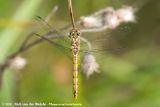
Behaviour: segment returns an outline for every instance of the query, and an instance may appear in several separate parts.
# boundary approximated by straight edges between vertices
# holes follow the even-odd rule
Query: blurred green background
[[[95,74],[88,79],[81,73],[81,77],[80,90],[81,90],[80,101],[83,107],[160,107],[160,40],[160,0],[73,0],[73,5],[75,17],[78,20],[81,16],[85,16],[108,6],[112,6],[116,9],[120,8],[125,5],[133,6],[138,9],[135,14],[136,18],[136,23],[128,23],[122,24],[117,28],[109,32],[97,33],[85,33],[84,36],[90,35],[94,35],[102,37],[106,37],[103,35],[110,35],[111,41],[109,41],[111,47],[124,47],[126,48],[119,51],[113,51],[95,55],[100,66],[101,73]],[[63,50],[60,50],[56,47],[45,42],[30,49],[21,55],[29,62],[25,68],[17,73],[14,73],[15,71],[8,69],[5,72],[3,78],[3,82],[0,93],[0,102],[42,102],[65,103],[72,103],[72,67],[72,63],[70,59]],[[0,0],[0,61],[3,62],[7,56],[16,51],[23,40],[34,27],[34,25],[22,26],[10,26],[8,27],[6,22],[14,19],[19,20],[35,21],[36,16],[46,17],[56,4],[59,8],[51,21],[51,25],[57,29],[71,22],[68,13],[67,0]],[[46,32],[43,29],[39,32]],[[92,36],[90,36],[91,40]]]

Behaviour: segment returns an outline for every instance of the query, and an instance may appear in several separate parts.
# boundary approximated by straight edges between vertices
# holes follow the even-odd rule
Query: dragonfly
[[[79,88],[78,83],[79,67],[80,53],[85,53],[89,54],[95,52],[93,53],[101,52],[99,51],[104,52],[109,50],[118,51],[122,49],[120,48],[114,48],[108,49],[110,48],[102,49],[91,49],[91,43],[85,38],[81,36],[81,32],[80,29],[77,28],[75,24],[73,12],[72,5],[72,1],[70,0],[68,0],[68,4],[69,10],[72,26],[70,32],[66,35],[69,35],[69,39],[68,36],[63,36],[66,34],[61,34],[63,33],[55,29],[57,34],[62,35],[62,38],[58,39],[51,40],[51,39],[44,37],[46,36],[41,36],[41,35],[36,33],[37,36],[46,41],[47,41],[53,45],[58,47],[59,48],[68,51],[66,52],[71,51],[72,55],[73,71],[72,70],[73,80],[73,96],[76,101],[78,98],[78,92]],[[102,44],[107,41],[108,41],[108,38],[106,39],[103,38],[102,40],[96,40],[93,42],[97,42],[96,44],[99,42],[103,43]],[[40,17],[39,17],[41,21],[43,21],[47,26],[48,24],[50,29],[52,27],[47,23]],[[80,49],[81,48],[83,49]]]

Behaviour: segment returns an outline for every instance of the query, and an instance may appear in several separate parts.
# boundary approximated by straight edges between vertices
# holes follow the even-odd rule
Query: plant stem
[[[20,34],[25,30],[24,28],[16,27],[12,28],[7,28],[3,31],[2,32],[0,35],[1,35],[0,38],[0,53],[1,51],[0,58],[0,62],[3,62],[8,54],[9,51],[12,47],[18,38],[18,37],[22,36]],[[17,21],[22,21],[31,19],[36,11],[42,0],[25,0],[22,4],[17,10],[18,10],[13,17],[12,20]]]
[[[0,38],[0,63],[4,62],[4,61],[8,55],[11,48],[13,48],[14,45],[16,41],[21,35],[20,35],[25,29],[18,27],[11,28],[7,27],[9,28],[4,29],[0,35],[1,35]],[[0,74],[2,78],[0,78],[0,79],[4,79],[2,81],[2,87],[0,91],[0,101],[6,103],[4,102],[8,102],[12,103],[14,100],[14,95],[15,87],[18,88],[20,87],[16,87],[16,80],[15,82],[16,77],[16,73],[15,71],[7,70],[4,72],[0,72],[2,74]],[[39,6],[42,1],[43,0],[24,0],[21,5],[17,10],[17,11],[13,17],[12,20],[15,21],[26,21],[31,19],[34,15]]]

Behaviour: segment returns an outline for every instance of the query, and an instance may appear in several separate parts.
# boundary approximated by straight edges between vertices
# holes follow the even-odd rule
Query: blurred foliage
[[[108,6],[112,6],[115,8],[119,8],[125,5],[131,5],[137,8],[136,17],[136,23],[129,23],[120,25],[117,29],[108,32],[96,33],[89,33],[83,34],[86,38],[89,34],[94,36],[88,36],[91,40],[95,36],[100,38],[109,37],[105,35],[110,35],[111,39],[110,43],[111,47],[126,47],[120,51],[103,52],[103,54],[95,54],[97,60],[100,65],[100,69],[101,73],[93,75],[87,80],[83,74],[81,76],[81,102],[84,107],[160,107],[160,59],[160,14],[160,0],[88,0],[73,0],[73,6],[76,19],[83,16],[90,14],[98,10]],[[28,62],[27,66],[21,71],[17,73],[15,80],[15,84],[10,84],[14,82],[5,82],[10,85],[15,85],[11,93],[13,101],[22,102],[42,102],[65,103],[72,102],[72,75],[71,69],[72,63],[70,59],[63,50],[51,45],[47,43],[42,43],[25,52],[22,56],[26,58]],[[34,21],[36,16],[46,17],[55,4],[59,6],[59,10],[51,20],[51,25],[56,28],[59,28],[70,22],[70,20],[67,9],[67,2],[63,0],[46,0],[41,3],[37,12],[35,13],[32,21]],[[0,0],[0,20],[12,20],[12,17],[16,12],[22,1],[20,0]],[[8,55],[15,51],[19,45],[28,33],[31,32],[32,26],[30,27],[26,27],[26,31],[22,32],[20,38],[16,38],[16,42],[15,46],[10,47],[12,51],[8,52],[7,55]],[[0,34],[8,27],[4,25],[0,27]],[[0,101],[6,101],[4,96],[0,96]],[[102,42],[104,46],[108,43]],[[11,94],[9,93],[5,95]]]

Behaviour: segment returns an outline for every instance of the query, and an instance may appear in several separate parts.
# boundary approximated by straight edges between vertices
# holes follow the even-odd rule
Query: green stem
[[[25,30],[24,28],[16,27],[12,28],[14,27],[10,28],[7,28],[3,31],[2,32],[0,35],[1,35],[0,38],[0,62],[3,62],[8,54],[9,51],[12,47],[18,38],[18,37],[22,36],[20,34]],[[22,4],[17,10],[18,10],[15,14],[12,19],[14,21],[25,21],[31,19],[36,11],[42,0],[25,0]]]
[[[5,60],[8,55],[11,48],[13,48],[14,45],[16,41],[21,35],[20,34],[26,29],[18,27],[11,28],[7,27],[9,28],[4,29],[0,35],[0,63],[1,63]],[[13,93],[16,88],[16,80],[15,82],[16,77],[16,73],[15,71],[7,70],[4,73],[3,71],[3,76],[0,76],[3,78],[0,78],[1,79],[3,79],[1,88],[0,93],[0,102],[13,102],[15,97]],[[43,0],[25,0],[17,10],[17,11],[13,17],[12,20],[15,21],[25,21],[29,20],[34,16],[36,11],[40,5],[42,1]]]

